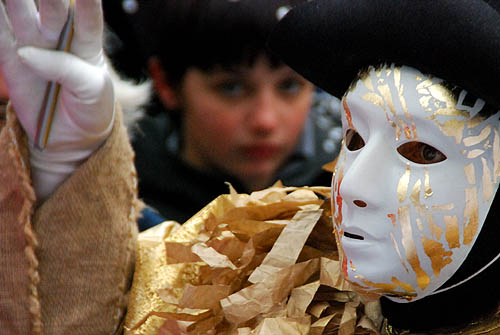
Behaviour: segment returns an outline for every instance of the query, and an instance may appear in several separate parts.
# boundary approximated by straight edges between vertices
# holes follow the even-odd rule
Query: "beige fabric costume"
[[[114,334],[119,328],[127,303],[127,294],[132,277],[137,233],[135,219],[141,208],[141,204],[136,197],[136,177],[133,162],[133,153],[129,144],[126,130],[122,123],[122,113],[117,109],[113,131],[101,148],[96,152],[38,208],[34,207],[34,191],[31,185],[26,138],[12,108],[1,114],[0,133],[0,328],[2,334]]]

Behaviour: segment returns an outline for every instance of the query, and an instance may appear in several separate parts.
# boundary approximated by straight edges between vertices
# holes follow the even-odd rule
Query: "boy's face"
[[[192,68],[187,71],[182,84],[180,98],[183,122],[183,156],[187,161],[201,169],[212,171],[222,171],[236,177],[252,190],[267,186],[271,183],[277,170],[293,152],[305,122],[312,100],[313,86],[285,65],[272,68],[266,56],[260,56],[251,67],[246,66],[229,71],[220,69],[208,73]]]
[[[332,184],[332,198],[335,208],[334,222],[341,252],[344,276],[362,291],[385,295],[397,301],[409,301],[424,297],[437,289],[457,271],[471,249],[481,229],[497,189],[500,176],[500,156],[499,113],[486,119],[478,115],[485,102],[479,99],[471,99],[462,89],[457,101],[440,79],[427,76],[410,67],[387,66],[379,69],[372,69],[347,92],[342,100],[343,112],[344,143],[337,165]]]

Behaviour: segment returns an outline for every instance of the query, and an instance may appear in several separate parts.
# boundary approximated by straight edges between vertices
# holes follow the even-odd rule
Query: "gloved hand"
[[[0,0],[0,68],[6,81],[11,102],[21,123],[29,138],[33,181],[39,203],[46,198],[86,159],[105,141],[111,130],[114,116],[114,95],[112,82],[109,75],[102,47],[103,31],[103,17],[100,0],[76,0],[75,9],[74,35],[70,53],[59,51],[51,51],[56,47],[60,33],[68,16],[69,0],[39,0],[39,11],[34,0],[6,0],[6,9]],[[56,81],[61,84],[59,99],[48,143],[44,152],[34,147],[37,123],[46,87],[48,81]]]

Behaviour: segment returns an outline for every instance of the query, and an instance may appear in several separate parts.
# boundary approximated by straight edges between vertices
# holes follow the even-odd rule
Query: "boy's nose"
[[[275,97],[273,93],[265,90],[256,96],[256,100],[253,106],[253,110],[251,111],[249,121],[251,126],[256,132],[263,133],[268,133],[272,131],[277,127],[279,123],[279,119],[278,102]]]

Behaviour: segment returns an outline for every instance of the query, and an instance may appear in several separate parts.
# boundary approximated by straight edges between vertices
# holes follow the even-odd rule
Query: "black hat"
[[[312,82],[330,93],[339,97],[343,95],[360,69],[383,63],[393,63],[415,67],[424,73],[436,76],[461,87],[483,99],[496,108],[500,108],[500,12],[500,0],[467,0],[313,0],[290,11],[278,25],[269,42],[269,48],[294,69]]]

